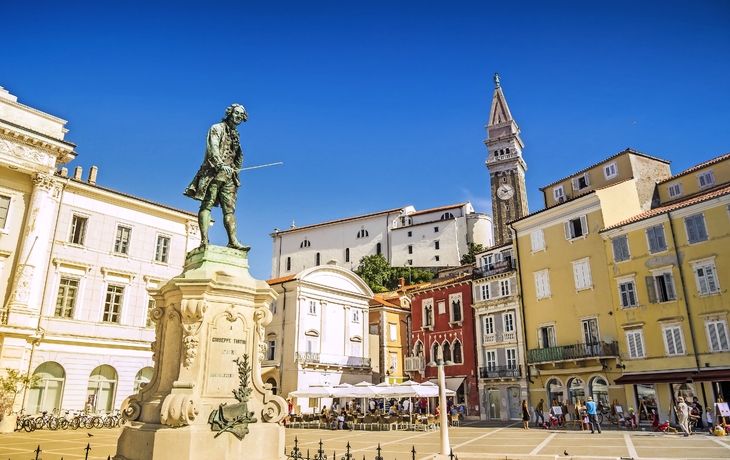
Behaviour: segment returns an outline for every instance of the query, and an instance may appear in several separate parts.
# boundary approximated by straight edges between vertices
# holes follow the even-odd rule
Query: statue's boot
[[[228,234],[229,238],[229,242],[227,247],[243,251],[249,251],[251,246],[245,246],[240,243],[237,239],[236,234],[236,223],[235,219],[232,214],[224,216],[224,225]]]
[[[250,246],[246,246],[241,244],[241,243],[236,240],[229,242],[228,246],[226,247],[231,248],[243,251],[248,251],[250,250]]]

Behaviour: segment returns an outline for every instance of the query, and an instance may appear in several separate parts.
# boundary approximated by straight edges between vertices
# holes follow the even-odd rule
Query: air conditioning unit
[[[565,201],[565,197],[564,196],[560,196],[558,199],[558,200],[559,203],[563,203]]]

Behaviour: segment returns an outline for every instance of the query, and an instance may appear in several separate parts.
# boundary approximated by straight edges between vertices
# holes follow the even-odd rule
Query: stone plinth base
[[[248,424],[249,432],[241,441],[230,433],[224,433],[215,438],[216,432],[212,431],[209,425],[196,425],[174,428],[162,425],[131,422],[125,426],[118,441],[116,454],[113,460],[193,460],[214,459],[221,460],[243,458],[261,460],[283,460],[285,456],[285,428],[277,424],[267,423]]]

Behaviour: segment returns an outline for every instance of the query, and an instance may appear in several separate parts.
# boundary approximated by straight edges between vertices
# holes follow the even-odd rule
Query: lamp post
[[[436,360],[428,363],[427,366],[432,367],[437,367],[438,375],[440,418],[440,453],[443,457],[448,456],[451,452],[448,430],[449,424],[449,415],[447,409],[448,405],[446,401],[445,375],[444,366],[452,366],[454,363],[450,361],[444,361],[443,356],[443,350],[440,344],[437,347],[437,355]],[[443,417],[446,413],[446,418]]]

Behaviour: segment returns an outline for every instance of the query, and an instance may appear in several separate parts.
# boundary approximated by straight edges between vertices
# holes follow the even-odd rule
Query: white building
[[[266,328],[268,349],[266,359],[262,364],[262,377],[265,383],[271,384],[278,394],[285,396],[296,390],[319,384],[332,385],[343,383],[355,384],[364,380],[371,381],[371,367],[368,338],[369,302],[374,295],[365,282],[351,271],[334,265],[325,265],[307,269],[299,273],[267,281],[280,295],[270,307],[274,318]],[[304,413],[319,409],[314,404],[331,404],[330,400],[321,401],[301,399],[295,402]]]
[[[272,278],[287,276],[315,266],[327,264],[334,264],[355,270],[363,256],[381,253],[392,266],[439,267],[458,266],[463,255],[467,253],[471,244],[491,246],[493,241],[491,219],[488,215],[475,212],[471,204],[467,202],[458,204],[420,211],[410,206],[300,227],[295,227],[282,231],[277,230],[273,233]]]
[[[74,177],[67,177],[66,168],[55,170],[75,157],[74,145],[64,140],[65,121],[18,103],[15,97],[0,88],[0,293],[3,303],[0,312],[0,369],[11,368],[40,375],[43,379],[39,386],[26,392],[17,404],[23,404],[30,413],[57,408],[104,410],[117,409],[123,400],[152,375],[150,343],[154,340],[154,330],[148,320],[148,310],[151,305],[146,289],[181,272],[186,251],[199,245],[196,215],[105,188],[96,184],[97,169],[92,167],[87,181],[82,180],[80,167],[76,168]]]

